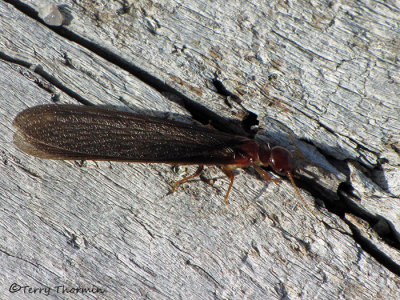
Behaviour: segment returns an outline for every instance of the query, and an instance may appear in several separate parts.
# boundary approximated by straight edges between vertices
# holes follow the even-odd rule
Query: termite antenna
[[[303,203],[305,207],[309,210],[318,221],[323,222],[312,210],[310,207],[301,195],[299,190],[297,186],[294,181],[291,171],[287,171],[287,175],[293,186],[297,194]]]
[[[288,134],[291,141],[295,147],[297,151],[302,158],[303,158],[307,157],[305,155],[298,146],[293,137],[289,132]]]

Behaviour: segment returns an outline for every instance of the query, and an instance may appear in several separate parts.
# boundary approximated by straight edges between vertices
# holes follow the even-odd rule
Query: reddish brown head
[[[270,150],[270,154],[268,163],[274,171],[278,173],[278,174],[285,175],[292,172],[293,168],[293,161],[291,153],[286,149],[282,147],[279,146],[275,146]]]
[[[294,181],[293,176],[294,167],[293,162],[293,158],[289,150],[283,147],[279,146],[274,146],[271,149],[268,144],[265,145],[261,145],[259,149],[259,159],[264,166],[269,165],[273,170],[279,174],[287,176],[291,182],[297,194],[301,200],[304,204],[317,219],[320,220],[314,213],[308,205],[302,196]],[[266,173],[259,168],[255,168],[267,179],[271,179],[269,175],[265,175]]]
[[[276,146],[270,147],[269,144],[259,144],[258,154],[260,162],[264,166],[269,166],[277,173],[281,175],[287,175],[293,171],[293,159],[290,151],[285,148],[280,146]]]

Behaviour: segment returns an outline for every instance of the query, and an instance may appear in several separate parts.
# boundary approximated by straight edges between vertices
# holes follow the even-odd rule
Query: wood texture
[[[1,139],[0,206],[0,296],[6,299],[49,299],[44,290],[29,289],[50,287],[50,299],[180,299],[372,299],[399,298],[400,158],[400,99],[399,29],[400,9],[394,2],[383,3],[370,1],[345,4],[339,2],[225,1],[98,1],[58,2],[65,17],[63,27],[50,27],[40,20],[38,13],[49,1],[0,1],[0,135]],[[294,150],[287,132],[292,134],[305,157],[297,156],[302,171],[298,180],[302,195],[322,222],[318,221],[303,205],[287,179],[277,185],[263,181],[252,169],[238,171],[227,207],[222,201],[229,182],[217,168],[208,168],[202,177],[170,194],[172,183],[195,170],[195,166],[174,168],[168,165],[53,161],[34,158],[17,151],[12,142],[12,119],[24,108],[52,102],[115,105],[122,109],[144,110],[179,118],[213,119],[217,124],[231,126],[226,130],[237,130],[241,120],[253,114],[260,123],[259,137],[278,141]],[[58,286],[68,289],[98,287],[106,292],[95,291],[62,293]],[[215,78],[226,87],[227,91],[217,87]],[[12,294],[9,289],[26,286]]]

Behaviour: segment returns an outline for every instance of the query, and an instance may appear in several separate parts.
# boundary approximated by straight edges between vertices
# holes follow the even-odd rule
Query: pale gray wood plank
[[[206,169],[205,178],[219,178],[212,184],[199,180],[181,187],[170,196],[170,184],[180,176],[167,165],[122,164],[105,162],[85,162],[83,166],[73,162],[46,161],[27,156],[13,148],[11,121],[18,111],[37,104],[49,103],[52,95],[57,92],[63,102],[77,102],[65,93],[68,88],[89,102],[186,114],[182,107],[162,95],[124,70],[77,43],[69,41],[7,4],[1,3],[0,52],[8,56],[0,65],[2,161],[1,184],[2,269],[5,276],[1,279],[2,295],[9,297],[8,287],[14,282],[35,287],[47,286],[88,287],[95,285],[107,291],[105,295],[90,293],[80,298],[185,298],[202,299],[329,298],[392,298],[398,295],[398,278],[354,241],[347,226],[356,228],[394,262],[393,268],[400,262],[398,251],[378,237],[366,221],[347,213],[347,225],[336,214],[315,210],[311,187],[304,187],[300,192],[318,216],[336,229],[330,229],[319,222],[304,208],[290,184],[284,180],[279,186],[260,180],[252,170],[237,175],[228,207],[222,201],[227,185],[221,173],[212,168]],[[398,178],[399,119],[398,44],[399,33],[394,28],[399,15],[398,7],[376,3],[372,9],[359,2],[353,5],[309,6],[305,3],[255,2],[188,2],[131,3],[123,15],[120,1],[67,3],[72,19],[67,29],[102,46],[221,115],[239,120],[249,111],[256,113],[264,134],[286,145],[290,142],[279,123],[286,124],[294,134],[311,143],[296,142],[310,161],[317,165],[306,167],[320,177],[315,180],[332,195],[347,176],[359,199],[348,197],[373,216],[379,215],[392,222],[395,231],[399,227]],[[215,72],[226,87],[241,98],[241,105],[216,94],[211,82]],[[46,90],[34,82],[47,83],[40,74],[22,67],[21,62],[36,66],[60,83],[58,88],[51,83]],[[25,1],[37,10],[43,2]],[[66,296],[52,290],[53,299]],[[13,295],[27,298],[32,295],[20,292]]]

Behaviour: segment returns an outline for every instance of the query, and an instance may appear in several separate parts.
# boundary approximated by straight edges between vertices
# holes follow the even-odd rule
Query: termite
[[[242,136],[229,134],[205,126],[175,121],[164,118],[122,111],[101,107],[64,104],[62,105],[40,105],[29,108],[18,114],[13,123],[16,129],[14,141],[19,149],[31,155],[41,158],[63,160],[103,160],[125,162],[137,162],[179,164],[194,164],[200,165],[194,174],[176,182],[173,186],[172,192],[181,184],[199,175],[205,165],[218,165],[231,181],[224,198],[226,204],[234,181],[234,170],[238,168],[252,167],[263,177],[267,180],[277,181],[261,168],[269,166],[278,174],[287,176],[291,182],[296,192],[307,208],[312,212],[302,197],[293,179],[293,157],[289,150],[281,146],[272,146],[268,143]]]

